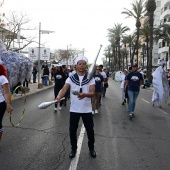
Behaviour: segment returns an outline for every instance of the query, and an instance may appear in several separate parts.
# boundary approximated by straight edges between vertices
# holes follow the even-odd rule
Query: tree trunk
[[[119,64],[119,71],[121,68],[120,64],[121,65],[120,61],[121,57],[120,52],[120,43],[118,43],[118,52]]]
[[[149,30],[150,39],[149,44],[150,44],[149,47],[150,45],[149,50],[149,59],[148,74],[148,81],[151,82],[152,82],[152,55],[153,41],[153,14],[155,13],[151,12],[149,14],[149,27],[150,25]]]

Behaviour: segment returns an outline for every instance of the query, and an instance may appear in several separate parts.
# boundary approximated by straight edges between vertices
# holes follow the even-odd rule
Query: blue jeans
[[[48,75],[44,75],[44,85],[47,86],[48,84]]]
[[[128,109],[130,113],[133,112],[134,112],[136,103],[136,100],[139,94],[139,92],[131,91],[128,90],[129,103],[128,108]]]

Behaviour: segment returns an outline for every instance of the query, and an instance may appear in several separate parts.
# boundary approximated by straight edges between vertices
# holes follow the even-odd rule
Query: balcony
[[[170,16],[170,9],[168,9],[162,13],[160,17],[160,20],[162,20],[166,17]]]
[[[169,49],[169,47],[163,47],[158,49],[158,54],[163,53],[167,53]]]

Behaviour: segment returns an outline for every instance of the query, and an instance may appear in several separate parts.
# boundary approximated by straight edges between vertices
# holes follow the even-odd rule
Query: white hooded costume
[[[164,103],[166,104],[168,100],[169,94],[169,87],[168,82],[164,68],[165,62],[166,61],[162,60],[160,62],[160,66],[152,73],[153,79],[153,84],[154,90],[152,98],[153,106],[155,102],[156,103],[158,107],[162,107],[163,102]]]

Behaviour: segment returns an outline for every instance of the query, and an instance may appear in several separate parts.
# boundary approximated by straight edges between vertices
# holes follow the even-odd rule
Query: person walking
[[[108,84],[109,77],[109,73],[105,68],[104,71],[106,74],[106,79],[104,83],[103,90],[103,97],[105,97],[106,91],[109,85]]]
[[[69,76],[69,74],[67,70],[66,65],[62,65],[62,69],[64,74],[65,74],[65,81]],[[67,101],[70,91],[71,90],[68,90],[65,95],[64,97],[66,98],[63,100],[63,105],[66,106],[67,105]]]
[[[3,117],[6,110],[7,108],[7,111],[11,114],[13,110],[13,109],[10,104],[11,99],[11,95],[9,87],[9,83],[7,77],[7,72],[6,68],[2,65],[3,63],[0,59],[0,143],[1,141],[3,132],[3,128],[2,123]],[[5,98],[3,95],[5,91],[6,101]]]
[[[121,85],[120,85],[122,97],[122,104],[123,106],[126,102],[125,93],[125,78],[128,72],[128,70],[126,69],[124,69],[124,74],[121,75]]]
[[[41,70],[41,77],[42,83],[44,86],[44,71],[45,65],[42,65]]]
[[[96,67],[96,70],[94,76],[93,76],[95,80],[95,94],[93,98],[92,96],[92,114],[97,114],[98,112],[99,105],[99,101],[101,96],[101,92],[103,87],[103,76],[98,72],[100,72],[99,67]]]
[[[52,65],[52,67],[50,71],[51,75],[51,79],[52,81],[54,77],[54,73],[55,69],[54,71],[54,65]]]
[[[47,65],[45,65],[44,70],[43,76],[44,78],[44,85],[47,86],[48,86],[49,74],[49,69]]]
[[[103,65],[99,65],[100,73],[103,77],[104,84],[105,83],[107,82],[107,76],[105,72],[103,70]],[[100,95],[99,103],[100,107],[102,105],[101,102],[101,97]],[[101,94],[104,94],[104,88],[102,88],[102,90]],[[102,96],[105,97],[105,96],[106,95]]]
[[[70,135],[71,148],[71,152],[69,155],[70,158],[74,158],[76,154],[77,148],[77,133],[78,125],[80,118],[81,117],[83,121],[85,128],[87,132],[88,140],[88,145],[91,156],[94,158],[96,157],[96,153],[94,149],[95,138],[94,137],[94,131],[93,126],[94,128],[92,112],[91,99],[94,95],[95,91],[95,82],[94,78],[90,79],[87,79],[87,74],[86,69],[88,61],[87,57],[81,56],[80,56],[75,59],[76,69],[77,69],[76,73],[72,76],[67,78],[66,82],[64,86],[60,91],[56,99],[59,103],[61,101],[60,100],[65,94],[69,88],[69,86],[71,91],[76,89],[80,92],[79,93],[78,95],[74,95],[71,93],[70,115],[70,123],[69,127]]]
[[[63,87],[65,83],[66,79],[66,77],[62,69],[62,64],[60,63],[58,63],[56,67],[56,70],[54,74],[54,79],[55,83],[54,88],[54,94],[55,98],[56,98],[59,92]],[[60,102],[59,110],[62,110],[62,107],[63,101]],[[58,106],[56,102],[55,105],[54,112],[57,112],[57,106]]]
[[[132,67],[132,72],[129,73],[126,78],[126,84],[128,87],[128,92],[129,102],[128,109],[130,113],[129,112],[129,117],[131,118],[135,117],[134,113],[136,104],[136,101],[139,94],[140,88],[140,86],[143,82],[143,78],[142,74],[137,71],[138,70],[138,66],[137,64],[133,64]]]
[[[32,75],[33,73],[33,83],[36,83],[36,79],[37,71],[36,65],[34,65]]]

